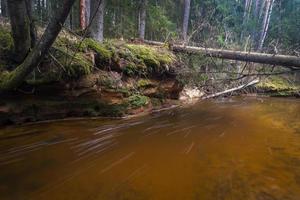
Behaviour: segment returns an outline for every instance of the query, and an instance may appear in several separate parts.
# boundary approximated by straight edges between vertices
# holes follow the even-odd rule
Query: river
[[[168,199],[231,200],[300,200],[300,101],[296,99],[264,98],[230,98],[228,99],[203,101],[189,107],[175,109],[136,118],[119,120],[99,119],[60,121],[2,128],[0,132],[0,199],[22,199],[57,200],[61,199],[118,200]]]

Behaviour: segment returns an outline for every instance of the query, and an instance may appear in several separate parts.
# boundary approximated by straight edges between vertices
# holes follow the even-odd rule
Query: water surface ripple
[[[296,99],[232,98],[232,99],[204,101],[187,108],[178,108],[138,118],[119,120],[100,119],[96,120],[82,120],[66,121],[10,127],[0,129],[0,199],[36,199],[55,200],[63,199],[78,200],[87,199],[94,200],[153,199],[157,200],[164,199],[235,200],[300,200],[300,101]]]

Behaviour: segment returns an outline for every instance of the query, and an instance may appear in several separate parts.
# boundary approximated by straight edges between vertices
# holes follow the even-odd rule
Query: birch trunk
[[[258,20],[259,15],[259,11],[261,3],[261,0],[256,0],[255,5],[254,16],[255,20]]]
[[[266,2],[269,0],[262,0],[262,4],[260,8],[259,16],[260,20],[263,16],[265,7],[266,7]]]
[[[244,38],[245,31],[244,30],[245,26],[248,22],[250,15],[252,7],[252,0],[245,0],[244,11],[243,18],[242,29],[240,37],[240,41],[242,42]]]
[[[262,51],[263,46],[265,41],[265,39],[267,35],[268,30],[270,22],[270,20],[272,12],[274,0],[266,0],[267,2],[266,1],[266,6],[264,18],[263,22],[262,27],[259,43],[258,50],[261,51]]]

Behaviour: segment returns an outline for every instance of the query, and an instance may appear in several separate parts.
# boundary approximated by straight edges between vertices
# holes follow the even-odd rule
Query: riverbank
[[[113,40],[106,41],[101,44],[91,39],[83,39],[63,31],[57,39],[48,56],[28,78],[17,91],[1,95],[0,106],[0,124],[10,124],[76,117],[123,117],[166,107],[173,105],[175,100],[179,99],[179,95],[183,88],[183,84],[178,81],[176,71],[180,64],[175,55],[165,47],[153,47],[141,44],[137,41],[128,42]],[[1,53],[0,64],[1,80],[5,79],[5,74],[16,67],[12,53],[13,45],[9,30],[2,27],[0,31],[0,49]]]
[[[15,124],[78,117],[106,117],[117,118],[136,115],[166,108],[194,99],[233,87],[232,81],[217,82],[218,77],[226,80],[227,75],[221,74],[214,76],[209,75],[210,70],[219,66],[226,69],[224,65],[231,66],[233,71],[238,65],[228,61],[222,61],[205,57],[179,53],[175,54],[166,46],[161,47],[146,45],[138,41],[108,40],[100,44],[91,39],[83,39],[66,31],[62,31],[47,57],[27,79],[17,91],[1,95],[0,104],[0,125]],[[252,92],[274,96],[299,96],[299,86],[290,84],[287,77],[273,78],[261,78],[261,83],[256,86]],[[13,58],[13,44],[8,26],[0,26],[0,81],[5,79],[6,74],[17,66]]]

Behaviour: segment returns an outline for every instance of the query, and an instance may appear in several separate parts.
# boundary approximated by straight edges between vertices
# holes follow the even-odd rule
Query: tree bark
[[[72,16],[71,19],[71,29],[76,30],[80,29],[80,1],[78,0],[76,1],[75,2],[71,10],[72,15],[70,16]]]
[[[270,20],[272,12],[274,0],[266,0],[267,2],[266,1],[266,6],[264,18],[263,22],[262,27],[259,43],[258,50],[261,51],[262,51],[263,46],[265,41],[265,39],[267,35],[268,30],[270,22]]]
[[[187,46],[185,47],[181,45],[173,45],[171,49],[175,52],[180,52],[192,54],[200,54],[206,56],[225,59],[234,60],[257,63],[274,65],[283,66],[287,67],[300,68],[300,57],[295,56],[281,55],[277,55],[261,53],[253,53],[238,51],[227,50],[207,48]],[[164,43],[152,41],[145,41],[146,44],[163,46],[165,44]]]
[[[260,8],[261,4],[261,0],[255,0],[255,4],[253,16],[254,25],[252,31],[252,36],[251,34],[253,45],[254,43],[254,47],[257,47],[258,45],[257,40],[258,42],[259,38],[258,28],[260,20],[259,13]]]
[[[30,32],[31,48],[33,48],[34,47],[36,42],[37,36],[37,31],[35,25],[35,23],[33,17],[33,3],[32,1],[34,0],[26,0],[27,13],[28,19],[29,17],[30,27]]]
[[[254,16],[255,20],[258,20],[259,14],[259,9],[261,4],[261,0],[257,0],[255,1],[255,5]]]
[[[244,28],[245,30],[245,25],[247,25],[250,17],[250,15],[252,8],[252,0],[245,0],[244,10],[243,19],[242,25],[242,29],[240,37],[240,40],[241,42],[244,41],[244,36],[245,32]]]
[[[57,13],[53,18],[47,27],[40,41],[28,55],[22,64],[19,65],[15,70],[11,72],[6,76],[5,80],[2,79],[0,83],[0,91],[6,91],[13,90],[19,87],[26,78],[40,63],[44,58],[61,30],[64,23],[73,5],[76,0],[64,0],[64,6]]]
[[[10,17],[12,32],[14,43],[14,59],[17,63],[21,63],[24,60],[28,53],[31,47],[31,33],[30,24],[31,24],[29,15],[28,14],[28,10],[26,2],[26,0],[7,0]]]
[[[4,17],[8,17],[8,11],[7,4],[7,0],[1,0],[1,16]]]
[[[86,4],[85,9],[85,14],[86,24],[86,28],[88,26],[90,22],[90,18],[91,6],[91,0],[84,0],[86,1],[85,4],[86,2],[85,6]]]
[[[86,27],[86,12],[85,14],[86,10],[86,0],[80,0],[80,27],[83,31]]]
[[[140,4],[139,17],[139,37],[142,41],[143,40],[145,39],[145,35],[146,21],[146,17],[147,11],[146,13],[147,6],[147,2],[148,4],[147,0],[140,0]]]
[[[190,8],[191,4],[191,0],[185,0],[184,3],[184,8],[185,6],[184,13],[183,21],[182,36],[184,41],[186,42],[187,38],[188,28],[189,24]]]
[[[40,0],[37,0],[36,4],[37,8],[37,15],[39,20],[42,21],[43,21],[43,16],[42,18],[43,14],[43,10],[42,5]],[[50,3],[49,1],[48,3]]]
[[[91,23],[91,27],[90,25],[89,31],[91,38],[92,38],[100,42],[102,42],[104,39],[103,35],[104,27],[104,17],[105,1],[103,0],[91,0],[91,15],[90,20],[92,20]]]

